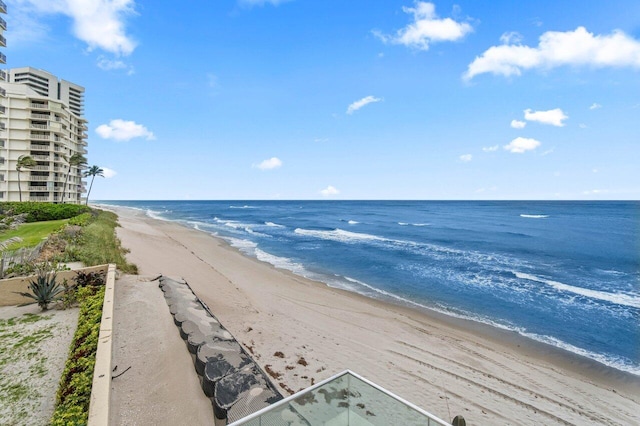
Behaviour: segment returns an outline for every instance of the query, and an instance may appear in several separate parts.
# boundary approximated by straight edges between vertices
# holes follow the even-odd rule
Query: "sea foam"
[[[636,308],[640,308],[640,297],[624,293],[613,293],[588,289],[573,286],[556,281],[551,280],[524,273],[515,272],[516,278],[542,283],[552,287],[558,290],[575,294],[598,300],[605,301],[615,304],[633,307]]]

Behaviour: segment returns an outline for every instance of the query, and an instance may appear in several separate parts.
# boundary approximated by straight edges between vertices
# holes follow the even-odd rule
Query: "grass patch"
[[[98,211],[98,213],[88,225],[84,226],[76,245],[67,248],[68,255],[72,256],[74,260],[80,261],[89,266],[111,263],[115,263],[118,269],[126,273],[137,274],[137,266],[129,263],[125,257],[127,250],[122,247],[120,242],[115,233],[115,229],[118,225],[117,220],[117,215],[111,212],[103,211]]]
[[[59,220],[56,220],[40,222],[26,223],[21,225],[16,229],[0,232],[0,242],[8,240],[9,238],[18,237],[22,239],[21,241],[10,244],[7,248],[7,250],[16,250],[25,247],[31,248],[36,246],[51,234],[63,228],[69,220],[66,219]]]

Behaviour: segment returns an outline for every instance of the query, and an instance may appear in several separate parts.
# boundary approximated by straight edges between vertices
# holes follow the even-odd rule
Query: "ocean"
[[[100,201],[97,203],[125,206],[143,210],[151,217],[173,221],[221,237],[245,254],[331,286],[421,309],[428,309],[514,331],[529,338],[573,352],[619,370],[640,376],[640,202],[530,201]]]

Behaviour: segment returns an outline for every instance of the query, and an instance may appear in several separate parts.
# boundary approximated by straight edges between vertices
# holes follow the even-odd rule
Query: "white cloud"
[[[525,127],[526,126],[526,122],[514,119],[514,120],[511,121],[510,125],[512,128],[521,129]]]
[[[267,159],[258,164],[253,166],[262,170],[270,170],[275,169],[281,167],[283,163],[280,159],[276,157],[271,157],[273,158]]]
[[[13,5],[19,15],[27,13],[35,21],[38,16],[62,14],[72,18],[72,32],[79,39],[87,43],[90,51],[98,48],[116,55],[127,55],[132,53],[137,45],[130,36],[126,34],[125,25],[125,17],[134,14],[134,0],[22,0]]]
[[[325,143],[329,141],[329,138],[316,138],[315,137],[314,142],[319,143]]]
[[[541,156],[545,156],[550,154],[554,152],[555,150],[555,148],[551,148],[551,149],[545,151],[540,154]]]
[[[586,124],[582,123],[580,123],[579,126],[581,129],[585,129],[589,127]]]
[[[328,187],[319,191],[322,196],[326,197],[339,194],[340,192],[338,189],[330,185]]]
[[[520,76],[523,70],[534,69],[541,69],[545,70],[563,66],[590,66],[595,68],[610,67],[627,67],[640,68],[640,41],[633,39],[618,29],[607,35],[595,35],[589,32],[583,27],[579,27],[575,30],[565,32],[549,31],[542,34],[537,47],[531,47],[520,44],[506,44],[490,47],[470,64],[463,78],[469,81],[478,74],[489,73],[508,77],[513,75]]]
[[[583,194],[586,195],[593,195],[604,194],[609,192],[611,191],[598,189],[594,189],[592,190],[587,190],[583,191]]]
[[[382,101],[382,99],[381,98],[377,98],[373,96],[368,96],[366,97],[361,99],[357,101],[356,101],[349,105],[346,113],[348,114],[352,114],[356,111],[360,109],[368,104]]]
[[[481,149],[485,152],[494,152],[498,150],[499,149],[499,145],[495,145],[493,146],[488,147],[484,147]]]
[[[538,122],[543,124],[547,124],[559,127],[563,127],[564,125],[563,121],[569,118],[560,108],[544,111],[533,111],[530,109],[524,110],[524,118],[529,121],[533,121]]]
[[[133,66],[128,65],[121,60],[113,60],[106,57],[102,55],[100,55],[97,60],[97,66],[102,69],[106,71],[115,70],[127,70],[127,75],[133,75],[135,72]]]
[[[112,139],[118,141],[129,141],[130,139],[142,137],[148,140],[155,140],[155,135],[144,126],[133,121],[127,121],[120,119],[114,119],[108,124],[102,124],[96,128],[96,132],[104,139]]]
[[[504,146],[503,148],[508,151],[512,153],[523,153],[527,151],[534,150],[542,143],[534,139],[530,138],[519,137],[512,140],[509,144]]]
[[[520,33],[513,31],[515,32],[504,33],[501,35],[500,40],[503,44],[508,45],[508,44],[521,43],[523,39],[523,37]]]
[[[463,162],[470,162],[472,159],[472,155],[470,154],[465,154],[463,155],[462,155],[458,158]]]
[[[429,43],[444,41],[455,41],[461,39],[467,34],[474,30],[467,22],[457,22],[451,18],[439,19],[435,12],[435,5],[429,2],[415,1],[414,7],[403,7],[403,11],[408,14],[413,14],[414,22],[397,31],[395,35],[386,35],[376,31],[372,32],[385,43],[400,44],[422,50],[429,50]]]
[[[594,110],[597,109],[602,108],[602,105],[597,103],[593,103],[589,108],[590,110]]]
[[[117,175],[117,172],[115,170],[105,167],[101,166],[100,168],[102,168],[104,177],[107,178],[112,178]]]

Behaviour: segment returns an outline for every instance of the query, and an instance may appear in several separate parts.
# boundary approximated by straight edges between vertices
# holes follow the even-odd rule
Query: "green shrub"
[[[81,214],[90,212],[91,210],[88,206],[72,204],[59,204],[36,202],[4,202],[0,204],[0,214],[5,215],[13,215],[26,214],[26,221],[31,222],[46,221],[72,218]]]
[[[79,215],[74,217],[69,220],[69,225],[84,226],[85,226],[90,222],[93,217],[94,216],[90,213],[83,213]]]
[[[77,287],[80,288],[84,287],[89,286],[95,287],[105,285],[105,273],[100,271],[91,272],[77,271],[74,279]]]
[[[77,298],[81,303],[78,324],[56,397],[56,406],[51,423],[55,426],[70,425],[87,425],[93,376],[105,289],[104,286],[96,287],[88,286],[77,289]]]

